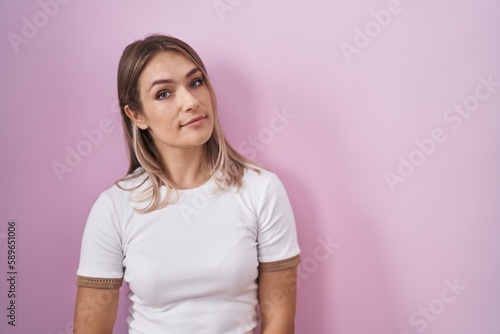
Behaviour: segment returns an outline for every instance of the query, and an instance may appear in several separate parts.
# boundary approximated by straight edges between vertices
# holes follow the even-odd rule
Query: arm
[[[261,271],[259,274],[259,295],[261,318],[261,334],[294,334],[294,321],[296,304],[297,274],[297,266],[289,269],[274,271]]]
[[[116,318],[118,306],[119,292],[119,288],[104,288],[106,289],[83,287],[78,287],[74,317],[74,334],[111,334],[113,329]]]

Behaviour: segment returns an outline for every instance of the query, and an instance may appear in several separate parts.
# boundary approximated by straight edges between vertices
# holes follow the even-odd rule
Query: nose
[[[199,107],[199,102],[196,98],[190,91],[185,88],[181,88],[178,92],[178,97],[183,111],[189,112],[194,111]]]

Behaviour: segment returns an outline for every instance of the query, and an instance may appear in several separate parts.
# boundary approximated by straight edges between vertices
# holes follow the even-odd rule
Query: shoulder
[[[267,199],[277,196],[280,197],[284,195],[286,196],[286,191],[283,184],[277,175],[270,171],[254,165],[250,165],[245,172],[242,181],[242,190],[250,195],[257,203],[261,203]]]
[[[133,198],[139,193],[143,191],[147,187],[146,176],[143,174],[138,174],[134,176],[131,175],[118,181],[114,184],[101,192],[96,202],[96,205],[100,203],[102,207],[103,206],[107,206],[115,209],[120,209],[120,210],[124,207],[130,207],[130,203],[133,202]]]
[[[278,177],[274,173],[268,170],[258,166],[254,165],[248,165],[243,176],[243,182],[264,184],[263,183],[269,182],[270,179]]]
[[[252,165],[248,165],[245,171],[242,181],[244,187],[257,188],[261,188],[266,186],[271,183],[280,182],[276,174],[270,171],[258,166]]]

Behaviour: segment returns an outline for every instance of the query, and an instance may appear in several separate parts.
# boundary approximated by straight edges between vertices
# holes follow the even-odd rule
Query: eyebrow
[[[160,79],[153,82],[148,90],[148,93],[153,87],[154,86],[160,84],[171,83],[174,81],[171,79]],[[191,70],[186,74],[185,78],[188,78],[194,74],[202,71],[197,67]]]

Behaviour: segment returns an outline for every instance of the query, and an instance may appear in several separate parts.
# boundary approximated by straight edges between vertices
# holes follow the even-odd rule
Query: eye
[[[194,80],[193,80],[190,85],[190,86],[194,88],[197,87],[201,86],[203,83],[203,79],[199,78]]]
[[[159,94],[158,92],[157,99],[164,99],[168,98],[171,94],[170,92],[166,91],[161,91]]]

